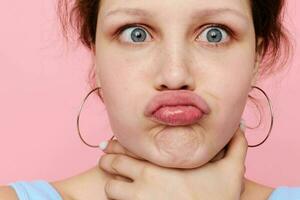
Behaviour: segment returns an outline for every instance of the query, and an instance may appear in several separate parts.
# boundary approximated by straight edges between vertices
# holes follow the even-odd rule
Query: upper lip
[[[189,105],[194,106],[201,110],[203,113],[207,114],[210,112],[210,108],[206,102],[202,97],[198,95],[193,92],[187,90],[183,90],[181,91],[165,91],[153,97],[146,107],[144,115],[145,114],[146,116],[150,116],[156,111],[160,108],[164,106],[172,106],[185,105]]]

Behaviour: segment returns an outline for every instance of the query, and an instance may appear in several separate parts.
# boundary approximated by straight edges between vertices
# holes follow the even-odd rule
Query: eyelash
[[[222,24],[213,23],[211,24],[206,24],[201,26],[201,27],[199,28],[203,30],[198,34],[197,38],[206,30],[210,28],[216,28],[221,29],[226,32],[227,36],[228,37],[229,37],[228,41],[224,42],[215,43],[213,42],[206,42],[207,44],[205,45],[209,46],[216,47],[222,46],[226,46],[229,45],[231,40],[236,38],[236,36],[233,30],[228,27],[227,26]],[[202,28],[203,27],[205,28]]]
[[[205,45],[211,47],[216,47],[225,46],[229,44],[232,39],[235,39],[236,35],[232,29],[231,29],[227,26],[223,24],[213,23],[209,23],[211,24],[206,24],[202,25],[199,29],[204,29],[198,34],[197,39],[206,29],[211,28],[218,28],[224,30],[229,38],[228,41],[224,42],[215,43],[211,42],[212,43],[208,42],[205,43],[209,43]],[[132,24],[127,24],[119,28],[114,35],[116,35],[116,37],[120,37],[118,36],[123,33],[126,29],[136,27],[136,28],[140,28],[144,30],[151,36],[151,35],[147,29],[146,27],[148,27],[147,25],[139,23],[130,23]],[[134,43],[135,45],[138,43]],[[202,28],[203,27],[205,28]]]

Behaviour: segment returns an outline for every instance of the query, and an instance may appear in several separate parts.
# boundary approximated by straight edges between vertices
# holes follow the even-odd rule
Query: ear
[[[262,38],[258,38],[257,41],[256,47],[255,62],[253,70],[253,77],[251,83],[251,85],[255,85],[258,79],[258,74],[259,76],[258,71],[260,66],[262,55],[262,48],[261,43],[262,45],[263,40]]]
[[[100,79],[98,75],[97,68],[96,64],[95,66],[95,77],[96,87],[100,87],[101,89],[98,90],[99,94],[102,98],[104,104],[103,94],[103,91],[101,87],[101,83]]]
[[[99,79],[98,76],[98,70],[96,62],[96,54],[95,47],[92,43],[91,50],[90,48],[91,53],[90,54],[93,66],[92,65],[92,70],[94,70],[95,74],[95,83],[96,81],[95,85],[96,84],[95,86],[97,87],[101,87],[100,80],[97,79]]]
[[[99,74],[98,72],[98,68],[96,62],[96,49],[94,44],[92,44],[91,47],[91,53],[93,54],[91,54],[94,65],[93,67],[95,68],[92,70],[95,70],[95,79],[94,79],[96,83],[94,84],[96,84],[95,87],[99,87],[101,88],[101,83],[100,79],[98,75]],[[98,91],[101,96],[102,97],[103,97],[103,93],[102,89],[101,89]],[[104,103],[104,100],[103,101]]]
[[[101,87],[101,81],[99,75],[99,71],[98,67],[96,63],[96,61],[94,61],[95,65],[94,63],[95,77],[96,87]]]
[[[97,74],[97,71],[95,76],[96,82],[96,87],[101,87],[101,83],[99,78]]]
[[[100,78],[98,76],[98,69],[96,63],[96,51],[95,46],[93,43],[91,46],[91,51],[92,55],[91,55],[94,65],[95,75],[96,87],[101,87]]]

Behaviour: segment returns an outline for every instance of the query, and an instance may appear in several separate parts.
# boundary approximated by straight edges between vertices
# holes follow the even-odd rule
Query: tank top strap
[[[51,184],[46,181],[42,180],[37,180],[35,181],[19,181],[12,183],[8,184],[16,191],[19,200],[63,200],[59,193],[55,189]]]

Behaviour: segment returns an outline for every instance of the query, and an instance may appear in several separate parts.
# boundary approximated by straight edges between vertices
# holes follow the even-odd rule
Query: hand
[[[99,162],[99,167],[109,173],[116,175],[119,178],[112,178],[106,183],[105,190],[107,197],[111,199],[122,200],[164,200],[168,199],[177,200],[239,200],[243,190],[245,168],[244,164],[247,150],[247,142],[241,129],[238,129],[230,143],[224,157],[216,161],[208,163],[198,168],[190,169],[184,169],[166,168],[153,164],[134,155],[127,150],[116,140],[111,141],[104,151],[108,154],[102,156]]]

